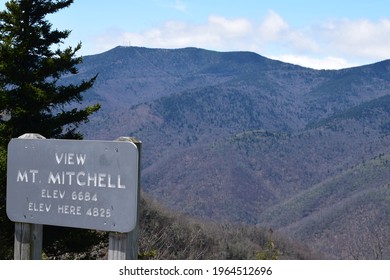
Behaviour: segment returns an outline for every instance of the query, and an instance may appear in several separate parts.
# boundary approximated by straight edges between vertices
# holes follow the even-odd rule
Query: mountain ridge
[[[371,161],[380,155],[384,157],[390,154],[390,109],[389,105],[390,87],[390,60],[363,66],[337,70],[315,70],[268,59],[250,52],[232,52],[224,53],[192,48],[170,50],[133,47],[119,47],[99,55],[85,57],[78,79],[99,73],[99,77],[91,93],[92,98],[86,102],[98,100],[102,105],[102,110],[91,118],[90,122],[81,128],[87,139],[113,140],[120,136],[135,136],[143,142],[143,161],[142,186],[147,193],[177,211],[209,219],[257,224],[265,223],[262,213],[283,205],[296,196],[314,190],[322,183],[347,173],[353,168]],[[336,229],[326,229],[327,233],[317,239],[292,224],[308,229],[304,222],[297,221],[281,226],[276,222],[279,218],[276,214],[273,221],[268,219],[266,223],[297,238],[320,250],[338,235],[344,236],[347,228],[340,223]],[[334,248],[326,252],[330,258],[353,258],[357,250],[341,251]],[[375,255],[366,248],[360,248],[359,258],[371,258]],[[348,214],[351,221],[356,220],[353,209],[365,209],[353,203]],[[383,229],[390,229],[389,223],[380,222],[378,214],[372,219]],[[384,171],[376,176],[383,187],[387,179]],[[388,212],[388,206],[380,204],[375,211]],[[366,196],[375,198],[376,189],[367,190]],[[323,208],[329,217],[336,217],[331,208]],[[309,213],[321,205],[307,204]],[[359,170],[361,177],[370,176],[368,170]],[[386,258],[390,256],[389,241],[384,241],[387,247]],[[339,246],[350,246],[345,239]],[[385,187],[381,194],[390,195]],[[342,203],[332,197],[334,203]],[[340,221],[347,221],[343,215]],[[348,188],[347,184],[339,188]]]

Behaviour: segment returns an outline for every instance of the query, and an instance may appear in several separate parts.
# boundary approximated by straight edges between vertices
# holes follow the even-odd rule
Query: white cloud
[[[270,56],[270,58],[282,61],[289,63],[311,68],[316,69],[340,69],[355,66],[348,63],[348,61],[342,58],[334,57],[330,56],[322,58],[315,58],[307,56],[301,55],[287,54],[283,54],[285,55]]]
[[[284,35],[290,28],[287,22],[285,22],[283,18],[279,15],[273,11],[270,11],[259,27],[259,34],[262,40],[267,41],[276,41],[281,39]]]
[[[250,22],[243,18],[233,19],[228,19],[224,17],[212,15],[208,19],[207,23],[197,25],[179,21],[168,21],[159,27],[148,30],[142,33],[122,32],[118,38],[117,34],[108,33],[101,36],[97,47],[102,50],[107,48],[107,44],[123,44],[122,42],[130,43],[133,45],[161,48],[176,48],[193,46],[198,47],[216,49],[226,49],[233,48],[236,44],[241,42],[251,35],[252,30],[252,26]]]
[[[308,36],[303,32],[297,29],[290,27],[288,23],[279,15],[273,11],[269,11],[266,17],[261,24],[259,28],[259,35],[258,33],[259,41],[263,44],[271,43],[275,44],[297,51],[315,51],[319,48],[317,44],[313,39]]]
[[[196,47],[221,51],[240,50],[254,51],[271,58],[318,69],[337,69],[369,63],[390,58],[390,20],[385,19],[375,22],[364,20],[347,20],[329,21],[322,24],[313,25],[298,29],[286,22],[280,15],[273,11],[269,11],[266,17],[259,22],[250,21],[244,18],[228,18],[216,15],[210,15],[206,23],[196,24],[183,21],[168,21],[159,26],[140,33],[110,30],[95,40],[95,51],[99,52],[107,50],[118,45],[131,45],[155,48],[167,48]],[[181,1],[174,2],[180,7]]]
[[[237,37],[242,37],[250,33],[252,29],[251,23],[247,20],[242,18],[234,19],[229,19],[219,16],[214,16],[214,15],[209,17],[208,24],[208,28],[211,32],[220,34],[224,37],[232,38]]]
[[[181,12],[185,12],[187,11],[187,7],[182,1],[178,0],[176,0],[175,3],[172,4],[172,7],[177,10]]]
[[[344,56],[353,56],[370,59],[377,59],[377,60],[390,58],[390,20],[384,19],[375,22],[363,19],[361,20],[344,20],[329,22],[323,26],[323,35],[326,40],[328,40],[328,48],[330,52],[334,52]]]
[[[259,37],[265,41],[263,48],[264,50],[264,55],[287,62],[318,69],[338,69],[371,63],[380,60],[390,59],[390,20],[384,19],[377,21],[370,21],[366,19],[354,20],[345,19],[329,21],[322,24],[307,26],[303,29],[297,29],[290,26],[284,19],[274,12],[270,11],[260,27]]]

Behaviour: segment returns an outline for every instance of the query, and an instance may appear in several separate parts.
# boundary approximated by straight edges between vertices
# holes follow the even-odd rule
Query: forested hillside
[[[199,218],[243,223],[271,227],[276,231],[281,231],[322,252],[329,258],[390,258],[389,239],[380,238],[381,253],[377,254],[367,247],[354,245],[375,238],[371,226],[379,227],[377,232],[390,231],[389,213],[388,160],[390,153],[390,60],[370,65],[334,71],[319,71],[271,60],[251,52],[215,52],[192,48],[174,50],[119,47],[102,54],[86,57],[78,78],[88,77],[93,73],[100,73],[90,95],[90,102],[100,101],[102,108],[82,130],[89,139],[114,139],[120,136],[135,136],[143,142],[143,160],[142,187],[145,192],[171,209]]]
[[[195,219],[170,210],[163,206],[146,195],[142,193],[141,198],[139,253],[139,259],[177,260],[194,259],[198,260],[215,259],[240,259],[244,260],[265,259],[320,259],[325,256],[313,252],[306,246],[298,242],[293,241],[278,233],[274,233],[267,228],[250,225],[214,222]],[[48,227],[45,231],[47,237],[43,249],[45,258],[50,259],[107,259],[108,249],[108,232],[81,231],[62,229]]]

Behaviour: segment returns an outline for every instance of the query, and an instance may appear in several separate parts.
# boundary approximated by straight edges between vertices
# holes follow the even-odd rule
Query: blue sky
[[[389,2],[384,0],[239,0],[109,0],[76,0],[71,6],[49,17],[54,27],[61,29],[69,29],[73,32],[65,44],[72,45],[80,41],[84,44],[79,54],[86,55],[101,53],[119,45],[158,48],[178,48],[191,46],[220,51],[253,51],[270,58],[319,69],[337,69],[372,63],[390,58],[390,15]]]

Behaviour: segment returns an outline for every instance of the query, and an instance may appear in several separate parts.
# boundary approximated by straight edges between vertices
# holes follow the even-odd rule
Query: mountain
[[[99,72],[98,78],[85,103],[100,101],[103,109],[91,118],[90,122],[81,128],[87,139],[113,140],[120,136],[135,136],[143,142],[142,188],[151,196],[175,210],[199,218],[267,226],[284,233],[324,253],[329,258],[390,258],[390,240],[378,232],[390,231],[389,213],[388,162],[390,150],[390,60],[369,65],[340,70],[315,70],[272,60],[251,52],[217,52],[193,48],[169,50],[132,47],[118,47],[105,53],[85,57],[76,79],[88,78]],[[362,240],[378,240],[378,246],[358,246]],[[373,224],[377,230],[372,233]]]

